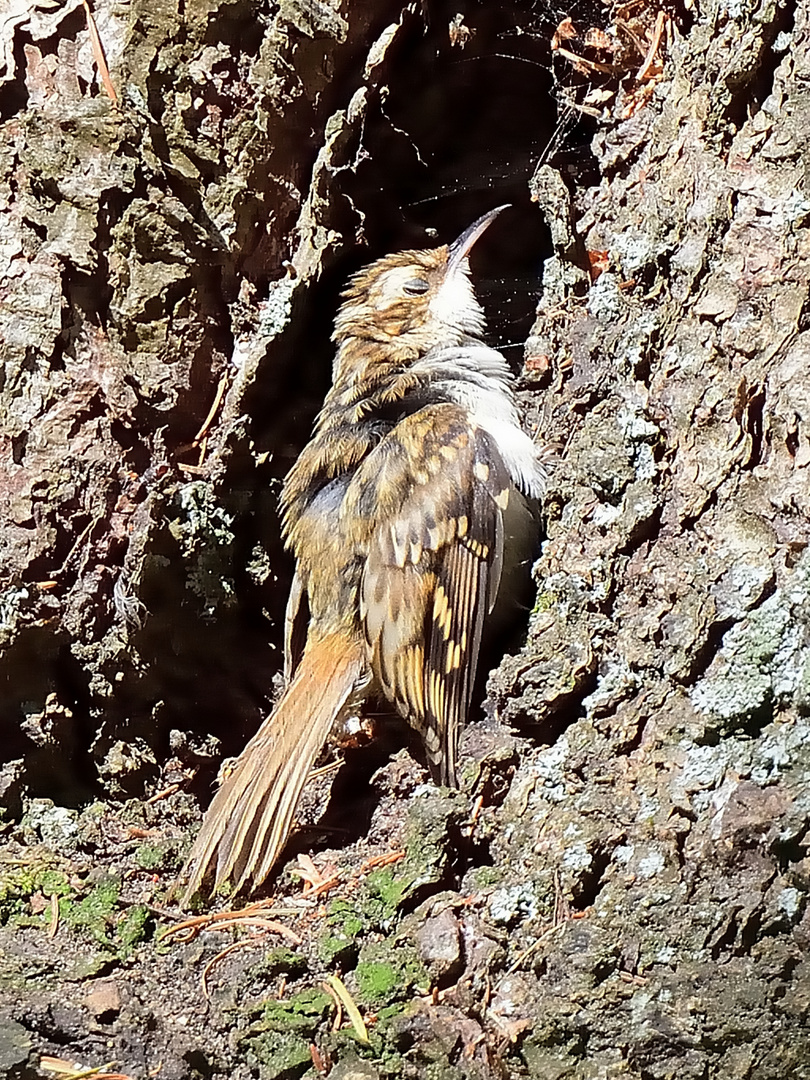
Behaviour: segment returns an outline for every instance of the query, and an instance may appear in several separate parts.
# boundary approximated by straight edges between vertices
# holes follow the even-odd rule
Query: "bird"
[[[282,533],[296,563],[285,618],[285,690],[214,795],[180,877],[184,905],[213,878],[213,889],[254,892],[270,875],[289,836],[303,787],[333,728],[358,714],[364,702],[383,699],[419,733],[433,781],[458,787],[458,739],[469,709],[484,625],[513,568],[530,560],[539,539],[536,506],[544,488],[544,468],[535,441],[521,428],[510,368],[502,354],[484,343],[485,318],[472,286],[469,256],[476,241],[506,206],[486,212],[449,245],[387,254],[350,278],[335,320],[332,382],[310,439],[286,477],[281,494]]]

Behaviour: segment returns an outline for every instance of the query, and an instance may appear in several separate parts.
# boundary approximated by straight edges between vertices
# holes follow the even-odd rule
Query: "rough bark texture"
[[[763,1080],[810,1077],[810,861],[810,516],[809,155],[810,5],[703,0],[665,19],[656,75],[639,81],[628,63],[608,77],[592,144],[595,183],[528,164],[516,179],[547,217],[554,251],[545,264],[538,315],[526,348],[524,406],[540,440],[558,446],[527,642],[490,677],[486,720],[473,722],[463,744],[464,792],[438,791],[404,751],[375,773],[368,751],[356,751],[337,778],[325,820],[347,840],[313,857],[334,886],[309,899],[287,872],[262,916],[273,924],[159,939],[175,918],[167,893],[222,750],[236,751],[271,697],[286,576],[275,517],[276,483],[305,439],[329,370],[330,272],[366,237],[385,247],[401,202],[437,192],[417,154],[405,170],[406,119],[452,143],[510,124],[493,80],[463,123],[416,62],[440,40],[460,57],[530,42],[547,68],[550,26],[567,13],[480,3],[446,29],[455,12],[416,5],[294,2],[270,6],[190,0],[181,11],[144,0],[93,7],[121,109],[100,92],[83,7],[14,0],[0,26],[0,407],[0,637],[3,840],[0,893],[0,1076],[35,1077],[43,1053],[141,1078],[537,1078],[541,1080]],[[322,984],[338,972],[369,1024],[368,1046],[347,1026],[333,1032],[334,1003]],[[501,201],[498,184],[481,169],[477,213]],[[315,818],[329,796],[315,783],[303,817]],[[443,69],[459,107],[461,62]],[[511,160],[528,162],[538,147],[528,138]],[[555,70],[572,92],[575,78],[558,57]]]

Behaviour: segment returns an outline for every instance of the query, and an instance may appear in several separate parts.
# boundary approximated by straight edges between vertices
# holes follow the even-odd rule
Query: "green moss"
[[[260,1063],[262,1080],[292,1080],[303,1075],[312,1065],[312,1059],[308,1042],[299,1036],[292,1034],[281,1035],[273,1034],[264,1034],[249,1041],[251,1050]]]
[[[109,808],[105,802],[98,800],[85,807],[82,811],[80,818],[81,823],[85,826],[90,825],[99,826],[106,816]]]
[[[218,504],[210,484],[202,481],[193,481],[180,487],[175,494],[173,507],[179,515],[169,521],[169,530],[179,544],[187,565],[187,584],[205,604],[209,614],[219,607],[234,603],[235,587],[231,577],[234,536],[232,529],[233,516]]]
[[[357,984],[359,1000],[364,1004],[379,1007],[390,1007],[397,1001],[409,996],[415,987],[426,993],[430,983],[429,977],[414,948],[407,945],[398,945],[390,941],[368,943],[362,950],[354,974]]]
[[[294,950],[283,947],[267,950],[260,962],[251,968],[255,977],[269,978],[279,975],[298,977],[306,973],[308,966],[306,957]]]
[[[338,964],[345,969],[353,964],[356,956],[358,939],[365,934],[390,927],[396,918],[400,905],[411,889],[412,879],[407,876],[395,876],[390,869],[384,868],[368,874],[355,901],[334,900],[329,907],[327,919],[330,933],[321,938],[318,947],[319,957],[328,967]]]
[[[454,857],[457,846],[453,836],[466,820],[469,812],[466,797],[459,790],[436,788],[425,792],[411,802],[408,807],[404,844],[406,855],[405,861],[397,866],[398,878],[407,882],[407,889],[402,896],[411,896],[417,891],[427,886],[443,887],[440,883],[446,880],[448,862]]]
[[[103,947],[98,958],[91,958],[89,974],[95,974],[94,965],[105,965],[117,953],[122,960],[129,955],[137,943],[147,938],[151,931],[151,915],[147,907],[140,905],[130,907],[120,919],[117,912],[121,886],[120,879],[111,876],[98,882],[87,895],[81,896],[71,884],[65,873],[48,865],[27,865],[14,868],[0,877],[0,925],[14,919],[15,925],[41,925],[51,918],[50,905],[34,916],[31,910],[31,899],[36,893],[48,898],[55,895],[59,898],[59,922],[83,939]]]
[[[353,966],[357,953],[357,943],[354,939],[341,934],[336,935],[328,935],[320,939],[318,943],[318,955],[321,961],[328,967],[338,966],[344,969]]]
[[[378,1031],[395,1019],[403,1015],[405,1009],[405,1005],[401,1003],[385,1006],[378,1009],[376,1014],[377,1020],[375,1027]]]
[[[37,874],[37,888],[46,896],[56,895],[61,898],[67,896],[71,891],[71,887],[65,873],[55,869],[44,868]]]
[[[303,990],[289,998],[280,1001],[275,999],[265,1002],[258,1024],[252,1026],[251,1030],[260,1032],[271,1031],[282,1033],[291,1031],[312,1035],[320,1022],[327,1014],[332,1005],[332,999],[322,991],[314,989]]]
[[[155,871],[161,869],[176,869],[178,861],[177,843],[174,839],[165,842],[156,844],[141,844],[135,852],[135,862],[142,869],[149,871]]]
[[[378,961],[359,962],[354,972],[360,995],[364,1001],[371,1004],[387,1000],[400,984],[400,970],[392,964]]]
[[[805,554],[796,566],[788,587],[778,589],[725,633],[718,655],[706,674],[691,690],[690,696],[698,712],[708,716],[713,731],[724,733],[758,715],[767,722],[775,707],[790,700],[803,707],[810,668],[810,652],[795,627],[804,623],[810,592],[810,556]]]
[[[557,604],[557,598],[550,593],[538,591],[532,611],[532,615],[536,615],[554,609]]]
[[[272,1000],[265,1002],[258,1018],[240,1040],[241,1045],[249,1048],[261,1064],[262,1080],[294,1080],[313,1066],[309,1047],[319,1025],[332,1007],[332,999],[320,990],[308,989],[282,1001]]]
[[[328,910],[327,919],[328,923],[335,933],[346,938],[356,938],[365,928],[364,922],[356,908],[345,900],[334,900]]]
[[[441,1060],[428,1062],[421,1066],[420,1073],[421,1080],[464,1080],[468,1074],[460,1067],[452,1064],[443,1057]]]
[[[60,973],[65,980],[71,982],[81,982],[98,977],[104,974],[109,974],[114,957],[108,949],[102,948],[95,952],[78,956],[73,963],[66,965]]]
[[[395,877],[392,871],[386,867],[369,874],[366,879],[365,890],[371,901],[378,900],[382,903],[382,914],[387,918],[395,914],[407,893],[411,883],[408,879]]]
[[[546,1077],[550,1080],[573,1080],[576,1074],[576,1064],[569,1055],[567,1048],[563,1047],[550,1048],[543,1046],[536,1046],[529,1039],[521,1046],[521,1054],[529,1070],[529,1075]]]
[[[36,892],[48,897],[55,895],[61,899],[71,894],[71,887],[65,873],[45,864],[29,864],[23,866],[13,867],[0,876],[0,924],[4,924],[13,918],[27,917],[31,915],[31,898]],[[33,918],[37,923],[50,915],[44,914]]]
[[[83,936],[103,945],[110,945],[113,916],[119,898],[121,885],[120,879],[111,876],[100,881],[87,896],[80,900],[70,901],[63,905],[61,912],[62,921]]]
[[[470,872],[470,892],[479,892],[493,886],[500,885],[503,880],[503,869],[493,866],[480,866],[473,868]]]
[[[126,911],[116,928],[116,935],[120,943],[119,954],[123,960],[128,957],[136,945],[152,936],[154,925],[151,913],[146,905],[135,905]]]
[[[331,967],[337,964],[344,969],[352,967],[357,955],[357,940],[370,925],[367,918],[357,906],[344,900],[333,900],[329,907],[327,915],[328,933],[321,937],[318,943],[318,956],[326,966]]]

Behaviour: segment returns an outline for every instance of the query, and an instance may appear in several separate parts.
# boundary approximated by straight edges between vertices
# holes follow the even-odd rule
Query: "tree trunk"
[[[808,344],[810,3],[705,0],[660,10],[625,4],[587,16],[527,4],[280,3],[94,4],[92,22],[80,1],[9,0],[0,25],[0,258],[1,438],[0,801],[6,816],[0,882],[0,1075],[35,1077],[43,1054],[142,1078],[491,1078],[681,1080],[810,1077],[808,859],[810,752],[810,348]],[[296,839],[311,897],[289,872],[280,876],[258,940],[210,931],[184,944],[155,937],[175,919],[167,892],[223,754],[238,752],[271,703],[289,573],[275,512],[279,481],[305,441],[331,372],[329,336],[339,289],[352,269],[390,249],[448,241],[476,215],[511,200],[473,270],[506,354],[542,296],[525,348],[522,396],[528,423],[552,464],[528,639],[491,674],[484,719],[473,718],[462,744],[463,793],[434,790],[403,751],[381,768],[372,748],[349,750],[328,801],[328,780],[316,782],[301,817],[320,826]],[[336,974],[369,1026],[332,1030]],[[551,71],[558,105],[579,117],[567,144],[554,136]]]

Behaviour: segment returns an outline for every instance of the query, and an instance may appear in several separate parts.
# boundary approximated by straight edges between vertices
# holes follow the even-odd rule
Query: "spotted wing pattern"
[[[456,752],[459,730],[466,720],[478,659],[483,621],[495,601],[501,576],[504,532],[503,516],[513,488],[498,451],[487,433],[470,425],[464,412],[452,404],[428,407],[401,422],[364,465],[359,484],[375,486],[377,506],[382,508],[368,538],[368,554],[361,585],[360,610],[372,669],[383,692],[422,736],[432,773],[440,782],[456,786]],[[420,452],[414,455],[408,441],[418,444]],[[410,465],[420,461],[418,473]]]

